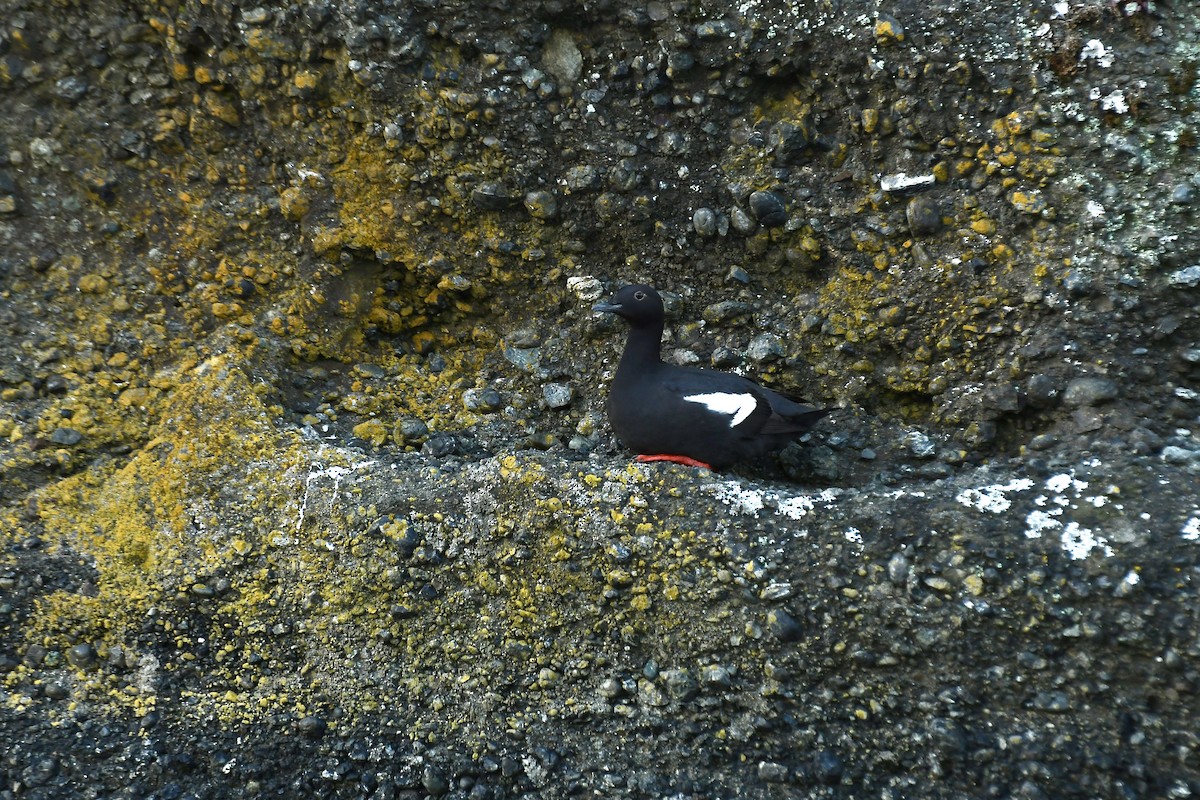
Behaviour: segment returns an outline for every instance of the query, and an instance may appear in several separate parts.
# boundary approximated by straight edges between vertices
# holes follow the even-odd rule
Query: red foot
[[[655,454],[653,455],[644,454],[636,456],[635,461],[642,463],[658,462],[663,461],[677,463],[682,465],[703,468],[712,471],[712,467],[708,464],[691,458],[686,456],[678,455]]]

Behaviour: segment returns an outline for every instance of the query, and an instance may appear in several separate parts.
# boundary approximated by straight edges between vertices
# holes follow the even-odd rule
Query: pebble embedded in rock
[[[690,53],[683,51],[672,52],[668,57],[667,64],[667,76],[674,80],[682,76],[681,75],[694,67],[695,63],[695,57]]]
[[[571,387],[565,384],[559,383],[550,383],[543,386],[543,396],[548,406],[553,409],[559,409],[564,408],[570,405],[573,400]]]
[[[466,390],[463,395],[463,404],[466,410],[486,413],[498,410],[501,406],[502,400],[498,391],[490,387],[481,389],[475,388]]]
[[[58,80],[55,84],[55,94],[62,98],[71,102],[77,102],[83,98],[87,93],[89,88],[88,83],[80,77],[72,75]]]
[[[1046,374],[1035,374],[1030,377],[1026,384],[1026,393],[1029,404],[1034,408],[1047,409],[1058,404],[1064,386],[1058,379]]]
[[[767,613],[767,625],[769,630],[783,642],[797,642],[803,638],[803,627],[788,613],[782,609],[773,609]]]
[[[78,430],[71,428],[58,428],[53,431],[49,438],[52,443],[64,446],[72,446],[79,443],[83,438],[83,434]]]
[[[600,174],[596,168],[589,164],[583,164],[570,167],[563,173],[562,183],[570,191],[577,192],[597,188],[600,184]]]
[[[752,361],[758,364],[779,359],[784,355],[783,343],[778,336],[768,333],[763,333],[753,338],[746,350],[746,356]]]
[[[938,203],[928,195],[918,195],[910,199],[906,207],[906,215],[910,231],[913,236],[927,236],[935,234],[942,229],[941,212]]]
[[[1043,711],[1055,713],[1063,713],[1069,711],[1072,706],[1069,697],[1065,692],[1059,691],[1043,691],[1036,694],[1031,704],[1033,708]]]
[[[697,688],[697,683],[688,670],[684,669],[668,669],[661,673],[660,678],[672,699],[679,701],[685,701],[693,697]]]
[[[547,71],[561,83],[568,86],[574,85],[581,75],[583,62],[582,55],[572,35],[567,30],[559,29],[553,32],[547,40],[542,54],[543,64]]]
[[[711,687],[728,688],[732,686],[733,682],[734,670],[728,666],[720,664],[714,664],[702,667],[700,671],[700,680],[705,684]]]
[[[325,721],[319,717],[310,715],[302,718],[297,722],[297,728],[301,733],[310,738],[318,738],[324,735],[327,729],[327,725]]]
[[[1190,204],[1194,201],[1196,192],[1195,187],[1188,183],[1183,183],[1175,186],[1172,191],[1170,199],[1171,203],[1179,205],[1185,205]]]
[[[68,663],[77,668],[85,669],[93,666],[96,662],[97,654],[92,645],[84,643],[72,646],[68,651],[66,655]]]
[[[789,772],[788,767],[780,763],[763,761],[758,764],[757,771],[759,779],[771,783],[782,783],[786,782]]]
[[[693,228],[697,234],[706,238],[711,237],[717,233],[717,217],[713,210],[708,208],[699,208],[694,213],[692,219]]]
[[[752,234],[757,228],[757,223],[753,217],[741,208],[736,207],[731,209],[729,215],[732,226],[735,231],[744,235]]]
[[[517,449],[550,450],[558,444],[558,438],[550,433],[542,433],[540,434],[530,434],[518,440],[515,445]]]
[[[1195,460],[1200,460],[1200,450],[1192,450],[1175,445],[1169,445],[1164,447],[1161,453],[1161,457],[1164,462],[1183,465]]]
[[[552,192],[544,190],[536,190],[525,194],[524,205],[531,217],[545,221],[555,219],[558,215],[558,200]]]
[[[481,210],[490,211],[498,211],[508,209],[516,203],[516,198],[498,182],[492,181],[485,181],[474,188],[471,193],[472,202]]]
[[[443,458],[456,452],[458,448],[458,444],[456,438],[451,434],[435,434],[428,438],[422,447],[422,452],[434,458]]]
[[[828,785],[832,785],[840,782],[844,769],[844,763],[841,757],[833,750],[827,748],[820,751],[814,759],[814,771],[819,780]]]
[[[702,317],[707,324],[714,325],[719,325],[732,319],[750,314],[754,309],[751,305],[742,301],[726,300],[707,306],[702,313]]]
[[[896,18],[880,11],[877,15],[874,27],[874,34],[877,42],[882,45],[889,45],[903,42],[906,37],[903,27]]]
[[[49,682],[44,685],[42,690],[44,695],[48,698],[54,700],[59,700],[64,699],[69,696],[69,692],[67,688],[60,683],[56,682]]]
[[[780,196],[770,191],[754,191],[749,198],[750,210],[759,223],[768,227],[782,227],[787,221],[787,214],[784,201]]]
[[[1175,271],[1168,276],[1168,283],[1173,286],[1187,288],[1194,288],[1200,285],[1200,264],[1198,264]]]
[[[1063,402],[1067,405],[1073,407],[1090,407],[1108,402],[1116,398],[1119,393],[1119,387],[1113,380],[1098,376],[1083,376],[1071,380],[1067,385],[1063,393]]]
[[[740,266],[735,265],[730,267],[729,271],[727,274],[727,279],[744,285],[750,283],[751,279],[749,274]]]
[[[1064,276],[1062,280],[1063,288],[1073,297],[1081,297],[1085,296],[1091,292],[1094,284],[1090,276],[1077,270],[1073,270]]]
[[[397,444],[416,443],[423,441],[429,432],[428,426],[421,420],[414,418],[405,418],[397,423],[393,430],[393,437]]]
[[[927,435],[919,431],[910,431],[905,435],[903,440],[905,445],[915,457],[924,459],[931,458],[935,455],[936,446],[933,440]]]

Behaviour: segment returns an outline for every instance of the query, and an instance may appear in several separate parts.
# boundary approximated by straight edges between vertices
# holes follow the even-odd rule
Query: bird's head
[[[641,284],[631,284],[619,289],[608,302],[599,303],[593,306],[592,311],[613,313],[625,319],[633,326],[661,323],[664,315],[664,307],[661,297],[652,286]]]

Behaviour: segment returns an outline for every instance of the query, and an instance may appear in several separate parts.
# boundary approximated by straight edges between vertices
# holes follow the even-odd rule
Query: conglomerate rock
[[[1200,522],[1200,236],[1197,232],[1200,15],[1186,3],[1027,0],[1015,4],[878,2],[266,3],[189,2],[9,3],[0,17],[0,746],[0,796],[193,797],[1187,797],[1197,794]],[[667,300],[669,358],[739,371],[838,410],[776,462],[728,474],[631,464],[603,421],[603,397],[622,329],[588,309],[611,289],[633,280],[655,283]]]

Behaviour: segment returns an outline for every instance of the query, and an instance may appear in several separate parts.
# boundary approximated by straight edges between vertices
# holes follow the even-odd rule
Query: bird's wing
[[[712,411],[729,414],[731,421],[731,427],[749,435],[802,433],[810,429],[832,410],[815,408],[760,385],[750,379],[735,374],[691,367],[676,367],[669,371],[666,380],[667,388],[672,392],[685,397],[698,397],[693,402],[702,402]]]
[[[669,371],[664,378],[664,388],[672,394],[726,418],[728,427],[741,433],[755,434],[773,414],[770,401],[761,387],[749,380],[733,374],[693,368],[676,368]]]

